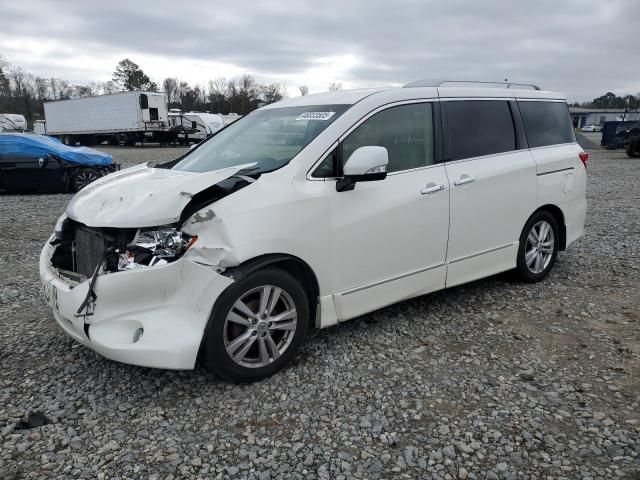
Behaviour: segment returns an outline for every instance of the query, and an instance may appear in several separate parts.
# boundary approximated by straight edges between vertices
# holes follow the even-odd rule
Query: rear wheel
[[[305,291],[297,280],[286,272],[275,267],[255,272],[240,280],[225,290],[218,300],[214,308],[205,340],[205,361],[207,368],[213,371],[225,380],[233,382],[252,382],[269,376],[280,370],[293,356],[301,344],[307,332],[310,314],[308,300]]]
[[[626,152],[629,158],[640,158],[640,142],[636,142],[634,143],[628,144],[626,147]]]
[[[74,191],[77,192],[92,182],[98,179],[100,175],[94,169],[90,168],[80,168],[75,171],[72,176],[72,186]]]
[[[530,217],[523,230],[520,238],[516,268],[522,279],[527,282],[538,282],[546,277],[554,265],[559,245],[559,230],[555,217],[546,211],[539,211]]]

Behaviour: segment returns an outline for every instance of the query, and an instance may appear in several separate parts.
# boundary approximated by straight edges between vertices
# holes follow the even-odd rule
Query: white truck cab
[[[275,373],[294,355],[309,327],[323,328],[403,300],[515,268],[525,282],[541,281],[553,267],[556,255],[582,236],[585,218],[586,155],[576,142],[564,96],[532,86],[503,84],[496,88],[470,83],[434,83],[420,81],[402,87],[344,91],[293,98],[255,110],[172,162],[133,166],[92,183],[72,199],[43,250],[40,261],[41,280],[59,326],[79,342],[112,359],[143,366],[178,369],[192,369],[198,358],[223,378],[233,381],[252,381]]]

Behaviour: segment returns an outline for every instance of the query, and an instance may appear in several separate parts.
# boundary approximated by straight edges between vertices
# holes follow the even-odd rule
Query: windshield
[[[175,165],[172,169],[196,172],[205,172],[250,163],[258,163],[252,170],[261,173],[275,170],[285,165],[347,109],[350,105],[316,105],[310,106],[258,110],[233,123],[187,155]]]

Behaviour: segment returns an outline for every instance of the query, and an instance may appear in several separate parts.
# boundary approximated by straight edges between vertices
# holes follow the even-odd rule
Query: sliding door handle
[[[458,179],[454,180],[454,186],[458,186],[470,183],[475,181],[475,177],[471,177],[467,175],[463,175]]]
[[[424,195],[434,193],[445,189],[445,185],[443,184],[437,184],[429,183],[425,188],[421,190],[421,194]]]

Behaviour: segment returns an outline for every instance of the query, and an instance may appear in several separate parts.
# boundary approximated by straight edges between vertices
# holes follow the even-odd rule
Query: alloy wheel
[[[555,244],[555,240],[552,226],[547,221],[543,220],[536,223],[532,228],[527,237],[525,252],[525,262],[529,270],[535,274],[539,274],[547,268],[553,257]]]
[[[85,187],[98,178],[98,175],[94,172],[86,170],[78,172],[75,178],[75,186],[78,191]]]
[[[266,366],[278,359],[289,347],[294,337],[296,331],[298,318],[296,308],[291,296],[284,290],[274,286],[267,285],[255,288],[243,294],[234,304],[226,316],[223,332],[225,349],[229,357],[238,365],[250,368],[257,368]]]

